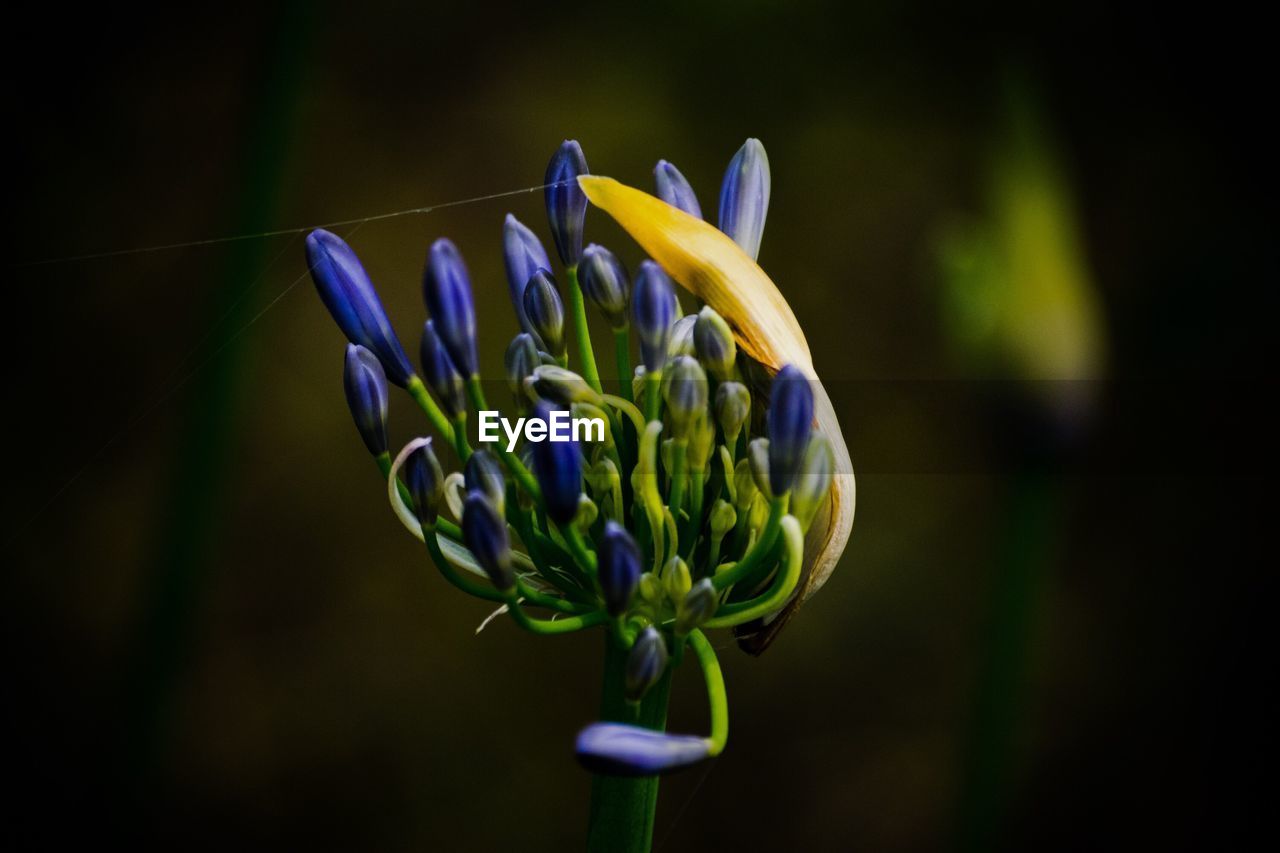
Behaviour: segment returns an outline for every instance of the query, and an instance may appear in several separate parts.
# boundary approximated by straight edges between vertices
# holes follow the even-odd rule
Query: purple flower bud
[[[757,259],[770,199],[771,180],[768,160],[763,145],[756,139],[748,139],[732,159],[725,174],[720,195],[719,228],[737,243],[753,259]]]
[[[803,461],[812,431],[814,405],[812,389],[808,378],[796,367],[787,364],[775,377],[770,392],[770,402],[767,417],[769,476],[770,486],[774,495],[781,495],[791,489]]]
[[[341,238],[323,229],[316,229],[306,237],[306,252],[309,270],[322,301],[350,342],[365,347],[377,357],[390,381],[404,388],[413,373],[409,360],[394,331],[372,283],[355,253]]]
[[[577,442],[571,440],[553,441],[549,435],[539,442],[532,442],[534,470],[548,515],[556,522],[563,525],[572,522],[578,511],[579,499],[582,489],[582,471],[580,450]],[[545,401],[541,401],[534,408],[532,417],[542,420],[551,428],[553,407]]]
[[[437,458],[431,448],[431,439],[427,439],[407,456],[403,469],[405,484],[414,502],[414,513],[422,525],[433,525],[438,517],[438,506],[443,494],[444,474]]]
[[[625,527],[614,521],[608,521],[605,526],[598,557],[598,581],[604,598],[607,611],[613,616],[618,616],[626,611],[640,575],[641,554],[637,544]]]
[[[658,264],[649,259],[640,264],[635,280],[632,304],[634,323],[639,338],[642,360],[647,370],[651,372],[661,370],[665,363],[668,343],[672,325],[675,321],[678,305],[671,280]]]
[[[665,202],[697,218],[702,219],[701,207],[691,186],[681,172],[672,164],[665,160],[660,160],[655,167],[654,172],[657,194]]]
[[[576,752],[579,762],[591,772],[619,776],[650,776],[685,768],[708,758],[710,745],[705,738],[689,735],[675,735],[619,723],[594,723],[581,730],[576,741]]]
[[[579,276],[584,293],[600,310],[614,330],[627,328],[630,297],[630,281],[625,267],[608,249],[593,243],[586,248],[582,257]]]
[[[521,394],[525,378],[532,374],[535,369],[542,364],[535,339],[529,333],[520,333],[514,337],[505,354],[504,363],[508,386],[513,393]]]
[[[464,262],[455,245],[447,238],[436,240],[429,251],[423,278],[424,299],[438,335],[454,366],[466,378],[478,375],[478,360],[476,346],[476,320],[469,276]]]
[[[504,223],[503,240],[504,258],[510,296],[522,330],[526,332],[530,331],[525,313],[523,295],[528,281],[538,269],[551,269],[551,262],[541,242],[533,232],[509,213]]]
[[[506,484],[502,468],[497,459],[488,450],[480,449],[472,453],[464,467],[464,484],[468,493],[478,493],[484,496],[495,508],[500,516],[505,515]]]
[[[467,547],[498,590],[505,591],[515,587],[515,578],[512,568],[512,557],[506,523],[483,494],[473,492],[468,495],[464,503],[462,523],[463,538]]]
[[[628,701],[637,702],[641,700],[646,692],[661,678],[666,669],[668,660],[668,652],[662,636],[654,627],[648,626],[637,637],[628,656],[624,672],[624,691]]]
[[[345,395],[355,423],[366,446],[375,457],[387,452],[387,436],[386,425],[388,409],[387,379],[380,362],[370,351],[356,344],[347,344],[344,371],[344,387]]]
[[[549,224],[559,256],[566,267],[574,267],[578,262],[582,253],[583,227],[587,204],[587,200],[575,178],[589,172],[582,149],[575,140],[565,140],[552,158],[546,170],[544,183],[548,185],[544,192]]]
[[[554,281],[546,270],[541,269],[534,272],[526,284],[522,300],[529,331],[541,340],[544,349],[557,359],[565,355],[567,345],[564,333],[564,308]]]
[[[451,418],[455,418],[466,410],[463,379],[458,372],[435,331],[434,321],[429,320],[425,323],[420,346],[420,357],[423,370],[423,380],[438,402],[442,410]]]

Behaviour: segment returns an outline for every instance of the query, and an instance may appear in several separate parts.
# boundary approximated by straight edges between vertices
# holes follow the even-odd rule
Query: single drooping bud
[[[581,259],[579,277],[583,292],[598,308],[615,331],[626,329],[629,323],[628,311],[630,303],[630,281],[625,266],[607,249],[594,243],[587,246]]]
[[[686,315],[677,319],[672,326],[667,349],[667,358],[668,362],[680,356],[694,357],[697,353],[694,344],[693,332],[697,319],[697,315]]]
[[[719,228],[739,245],[753,260],[757,260],[769,204],[771,180],[768,160],[763,145],[756,139],[748,139],[732,159],[725,174],[720,195]]]
[[[660,160],[655,167],[654,172],[657,196],[665,202],[697,218],[702,219],[701,207],[691,186],[681,172],[672,164],[665,160]]]
[[[537,367],[526,380],[526,387],[530,388],[538,397],[567,407],[575,403],[586,403],[597,406],[603,406],[602,397],[580,376],[567,368],[545,364]]]
[[[719,605],[718,594],[710,578],[701,578],[686,594],[677,607],[675,630],[678,635],[686,635],[702,625],[714,615]]]
[[[420,358],[423,369],[423,381],[436,399],[444,412],[451,418],[456,418],[466,410],[464,383],[435,331],[433,321],[429,320],[425,322],[420,348]]]
[[[464,482],[468,493],[478,493],[484,496],[494,507],[499,515],[505,517],[506,482],[500,462],[488,450],[480,449],[472,453],[466,463],[464,471]]]
[[[539,484],[548,515],[559,524],[564,525],[571,523],[577,514],[582,485],[582,461],[578,443],[574,441],[553,441],[547,436],[540,441],[531,441],[534,473]],[[532,417],[539,419],[550,427],[554,407],[543,400],[535,405]]]
[[[523,301],[525,288],[532,275],[540,269],[550,270],[551,263],[543,245],[535,233],[509,213],[504,223],[503,238],[504,261],[510,295],[522,331],[530,332]]]
[[[715,414],[728,446],[733,447],[750,414],[751,399],[748,389],[741,383],[731,381],[722,383],[717,389],[715,403]]]
[[[637,544],[628,531],[622,525],[610,520],[605,526],[598,557],[598,579],[607,612],[613,616],[620,616],[626,611],[633,593],[639,581],[641,566],[641,553]]]
[[[565,140],[548,164],[544,182],[546,186],[544,196],[549,224],[559,256],[566,267],[577,266],[582,253],[583,227],[587,204],[587,199],[577,182],[577,176],[589,173],[583,152],[577,141]]]
[[[505,522],[491,503],[481,493],[473,492],[467,496],[463,507],[462,524],[463,537],[467,547],[498,590],[505,591],[512,589],[515,585],[509,537]]]
[[[707,377],[701,365],[691,357],[679,356],[669,365],[663,386],[664,396],[671,419],[673,436],[686,439],[695,419],[706,412],[709,391]]]
[[[419,440],[419,446],[412,451],[405,460],[403,468],[405,485],[414,502],[414,512],[420,524],[428,527],[434,525],[438,515],[439,503],[443,494],[444,475],[440,464],[433,451],[430,437]]]
[[[554,281],[546,270],[537,270],[528,281],[523,296],[523,303],[529,329],[542,343],[545,350],[558,359],[563,358],[566,352],[566,342],[564,334],[564,308]]]
[[[806,531],[831,488],[834,465],[834,455],[828,439],[816,431],[811,438],[794,485],[788,511],[800,522],[802,529]]]
[[[533,336],[528,333],[520,333],[513,338],[507,349],[504,360],[505,374],[510,391],[518,396],[523,392],[524,381],[542,362]]]
[[[773,495],[781,495],[792,488],[811,436],[814,410],[813,392],[808,378],[796,367],[787,364],[774,378],[770,393],[770,404],[767,417],[769,441],[769,482]]]
[[[424,300],[442,344],[457,370],[467,379],[478,375],[478,360],[476,344],[476,320],[469,276],[466,266],[456,246],[449,239],[441,238],[434,242],[428,254],[423,279]]]
[[[652,372],[661,370],[665,363],[671,327],[675,320],[678,305],[671,281],[665,272],[654,261],[646,260],[641,263],[635,279],[633,293],[633,321],[639,338],[642,360],[647,370]]]
[[[323,229],[316,229],[306,237],[306,253],[309,270],[322,301],[350,343],[361,345],[374,354],[382,365],[387,379],[404,388],[413,374],[409,360],[394,331],[372,283],[353,250],[339,237]]]
[[[639,702],[652,686],[660,680],[666,669],[668,661],[668,652],[661,634],[652,626],[648,626],[637,637],[628,656],[624,672],[624,690],[627,700],[631,702]]]
[[[736,359],[736,344],[731,330],[726,321],[711,306],[706,306],[698,313],[693,332],[693,340],[697,358],[713,376],[722,381],[727,380],[731,377]]]
[[[678,607],[680,603],[692,588],[692,575],[686,562],[678,556],[673,556],[663,569],[662,576],[664,591],[672,605]]]
[[[591,773],[620,776],[651,776],[689,767],[711,756],[711,740],[691,735],[676,735],[625,724],[602,722],[589,725],[580,732],[576,740],[575,751],[580,764]]]
[[[344,368],[344,391],[353,419],[364,442],[371,454],[377,457],[387,453],[387,430],[388,398],[387,381],[383,367],[375,355],[363,346],[349,343],[346,349]]]
[[[775,494],[772,490],[770,474],[770,440],[762,437],[751,440],[748,445],[747,459],[756,491],[765,496],[766,500]]]

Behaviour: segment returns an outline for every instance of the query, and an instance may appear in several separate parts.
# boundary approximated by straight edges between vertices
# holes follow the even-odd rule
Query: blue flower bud
[[[694,584],[677,607],[675,630],[678,635],[686,635],[703,624],[714,615],[719,605],[718,594],[710,578],[703,578]]]
[[[536,270],[527,282],[522,299],[528,330],[541,340],[544,349],[557,358],[562,358],[566,351],[566,342],[564,334],[564,309],[556,286],[547,270]]]
[[[663,386],[664,396],[673,426],[672,433],[675,438],[686,438],[689,428],[696,417],[706,412],[709,393],[707,376],[701,365],[693,358],[679,355],[668,367]]]
[[[637,702],[641,700],[646,692],[660,679],[666,670],[668,659],[668,652],[662,636],[654,627],[648,626],[637,637],[628,656],[624,671],[624,692],[628,701]]]
[[[387,452],[387,436],[386,425],[388,409],[388,397],[385,373],[379,361],[370,351],[359,345],[347,344],[344,368],[344,392],[357,428],[366,446],[375,457]]]
[[[429,313],[435,324],[435,330],[455,367],[466,379],[478,374],[478,362],[476,346],[476,320],[469,275],[460,253],[450,240],[442,238],[434,242],[429,252],[423,278],[424,299]]]
[[[771,182],[769,164],[763,145],[756,139],[748,139],[731,160],[725,174],[720,195],[719,228],[737,243],[753,259],[757,259],[769,204]]]
[[[547,513],[553,520],[562,525],[571,523],[577,514],[582,485],[582,465],[578,443],[574,441],[553,441],[547,437],[537,442],[531,442],[533,450],[534,473],[538,481]],[[551,429],[553,407],[544,401],[536,404],[532,416],[545,422]]]
[[[438,506],[443,494],[444,475],[440,464],[432,449],[430,437],[423,441],[406,459],[402,470],[405,484],[414,502],[414,513],[422,525],[434,525],[438,515]]]
[[[630,281],[625,266],[607,249],[594,243],[587,246],[582,257],[579,274],[581,286],[586,296],[596,305],[614,330],[626,329],[629,321],[628,312],[630,300]]]
[[[509,213],[504,223],[503,240],[504,260],[510,296],[522,330],[529,331],[523,300],[524,291],[530,278],[539,269],[551,269],[551,262],[541,242],[533,232]]]
[[[467,547],[498,590],[505,591],[515,586],[509,537],[505,522],[485,496],[479,493],[470,493],[465,500],[462,521],[463,538]]]
[[[660,160],[655,167],[654,174],[657,192],[657,196],[667,203],[697,218],[702,219],[701,207],[691,186],[680,171],[672,164],[665,160]]]
[[[517,395],[522,393],[524,379],[530,375],[542,363],[533,336],[527,333],[520,333],[514,337],[507,349],[504,360],[506,377],[510,390]]]
[[[672,325],[675,321],[678,305],[671,280],[658,264],[649,259],[640,264],[634,283],[632,310],[643,362],[649,372],[661,370],[666,360],[668,343]]]
[[[699,313],[693,331],[693,337],[697,357],[712,375],[721,380],[730,379],[736,359],[736,345],[731,329],[721,315],[709,306],[705,306]]]
[[[423,370],[423,381],[430,390],[444,412],[451,418],[455,418],[466,410],[463,380],[454,366],[434,328],[434,321],[429,320],[425,323],[420,346],[420,357]]]
[[[373,353],[381,362],[388,380],[404,388],[413,373],[409,360],[394,331],[372,283],[356,255],[342,239],[324,229],[316,229],[306,237],[306,252],[309,270],[322,301],[349,341],[364,347]]]
[[[545,174],[545,201],[550,227],[559,256],[566,267],[576,266],[582,254],[583,226],[588,201],[575,179],[580,175],[589,173],[582,149],[575,140],[565,140],[550,161]]]
[[[611,616],[619,616],[625,612],[638,582],[641,571],[641,554],[637,544],[625,527],[614,521],[608,521],[605,526],[598,557],[598,580],[607,610]]]
[[[487,450],[479,449],[472,453],[464,467],[464,483],[468,493],[478,493],[485,497],[495,508],[500,516],[505,516],[505,505],[506,485],[502,467],[496,458]]]
[[[619,723],[595,723],[581,730],[578,736],[575,749],[579,762],[590,772],[618,776],[649,776],[678,770],[695,764],[709,757],[710,743],[706,738],[689,735],[676,735]]]
[[[804,457],[812,431],[814,405],[813,394],[809,379],[796,367],[787,364],[775,377],[770,392],[770,404],[767,417],[769,475],[770,485],[774,495],[781,495],[792,487]]]

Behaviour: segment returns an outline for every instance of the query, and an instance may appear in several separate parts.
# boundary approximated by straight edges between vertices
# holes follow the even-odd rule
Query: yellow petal
[[[646,193],[602,176],[579,176],[578,182],[591,203],[610,214],[670,276],[721,314],[732,329],[740,349],[773,374],[790,363],[814,380],[816,428],[829,439],[834,453],[836,473],[827,506],[814,517],[806,547],[804,574],[793,600],[742,646],[755,654],[764,650],[803,602],[826,583],[846,545],[853,522],[856,490],[851,461],[829,398],[818,379],[806,339],[790,307],[765,272],[727,236],[710,225]]]

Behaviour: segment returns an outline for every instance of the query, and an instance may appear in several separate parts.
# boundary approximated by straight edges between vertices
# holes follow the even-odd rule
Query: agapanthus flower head
[[[403,469],[405,485],[414,503],[413,509],[419,523],[433,526],[438,516],[438,507],[443,494],[444,473],[441,466],[433,450],[430,437],[418,440],[417,445],[405,460]]]
[[[469,274],[461,255],[456,246],[445,237],[434,242],[428,254],[423,280],[424,299],[438,335],[455,367],[466,379],[479,374],[476,337],[477,327]]]
[[[323,303],[351,343],[361,345],[374,354],[381,363],[388,379],[403,388],[413,375],[412,367],[387,317],[376,290],[355,253],[341,238],[321,228],[309,233],[306,239],[307,262],[314,283]]]
[[[710,757],[710,743],[706,738],[684,735],[674,735],[619,723],[596,723],[585,728],[579,733],[576,744],[576,752],[579,762],[590,771],[609,775],[630,776],[644,776],[662,774],[687,767]]]
[[[526,332],[530,331],[525,314],[523,299],[526,286],[533,274],[540,269],[551,270],[551,263],[545,248],[535,233],[512,215],[508,214],[504,222],[503,237],[504,262],[510,296],[522,330]]]
[[[583,230],[587,200],[576,180],[578,176],[588,174],[588,167],[580,145],[574,140],[566,140],[552,157],[547,168],[544,182],[547,186],[544,192],[547,214],[554,242],[562,262],[567,267],[577,266],[582,254]]]
[[[767,418],[769,441],[769,481],[774,494],[782,494],[790,489],[794,483],[811,436],[814,413],[813,392],[808,378],[797,368],[788,364],[775,376],[770,393],[770,405]]]
[[[479,449],[471,454],[464,467],[464,483],[468,493],[478,493],[484,496],[495,508],[500,516],[505,515],[506,482],[500,463],[489,450]]]
[[[641,262],[635,278],[633,290],[633,312],[634,324],[640,343],[642,360],[648,372],[662,370],[666,360],[667,347],[672,325],[675,321],[678,305],[670,278],[657,264],[650,260]]]
[[[533,456],[534,472],[540,487],[548,516],[560,524],[568,524],[573,521],[577,513],[582,489],[582,471],[581,454],[577,441],[553,441],[545,439],[533,444]],[[552,422],[553,413],[558,409],[543,400],[534,406],[533,416],[548,424]]]
[[[626,610],[641,575],[641,552],[635,540],[623,525],[611,520],[606,522],[600,546],[598,565],[598,581],[607,611],[613,616],[621,616]]]
[[[532,274],[526,285],[522,300],[529,331],[541,341],[543,349],[557,359],[565,357],[567,345],[564,332],[564,307],[554,281],[547,270],[539,269]]]
[[[584,293],[601,312],[614,330],[624,330],[629,324],[628,312],[630,305],[630,279],[625,268],[612,252],[602,246],[592,243],[583,252],[579,270],[580,282]]]
[[[639,702],[648,690],[661,679],[667,667],[669,657],[666,644],[660,632],[648,625],[637,637],[628,656],[624,674],[624,688],[627,699],[632,702]]]
[[[428,320],[424,325],[420,346],[420,359],[423,370],[423,380],[445,413],[454,419],[466,411],[466,405],[463,379],[455,367],[434,328],[434,321]]]
[[[462,519],[463,537],[467,547],[495,587],[501,591],[512,589],[515,585],[510,542],[505,521],[485,495],[478,492],[472,492],[465,498]]]
[[[697,358],[713,376],[721,380],[728,380],[733,374],[737,351],[732,331],[725,320],[711,306],[704,306],[697,316],[693,331],[693,340]]]
[[[377,457],[387,453],[387,433],[388,393],[386,376],[381,363],[368,349],[355,344],[348,344],[345,355],[344,370],[344,389],[349,408],[360,435],[371,454]]]
[[[724,177],[720,194],[719,228],[737,243],[753,261],[758,256],[770,199],[771,179],[768,159],[763,146],[757,139],[748,139],[731,160]]]
[[[702,219],[701,207],[689,182],[675,166],[666,160],[659,160],[654,169],[657,196],[667,203],[697,218]]]

